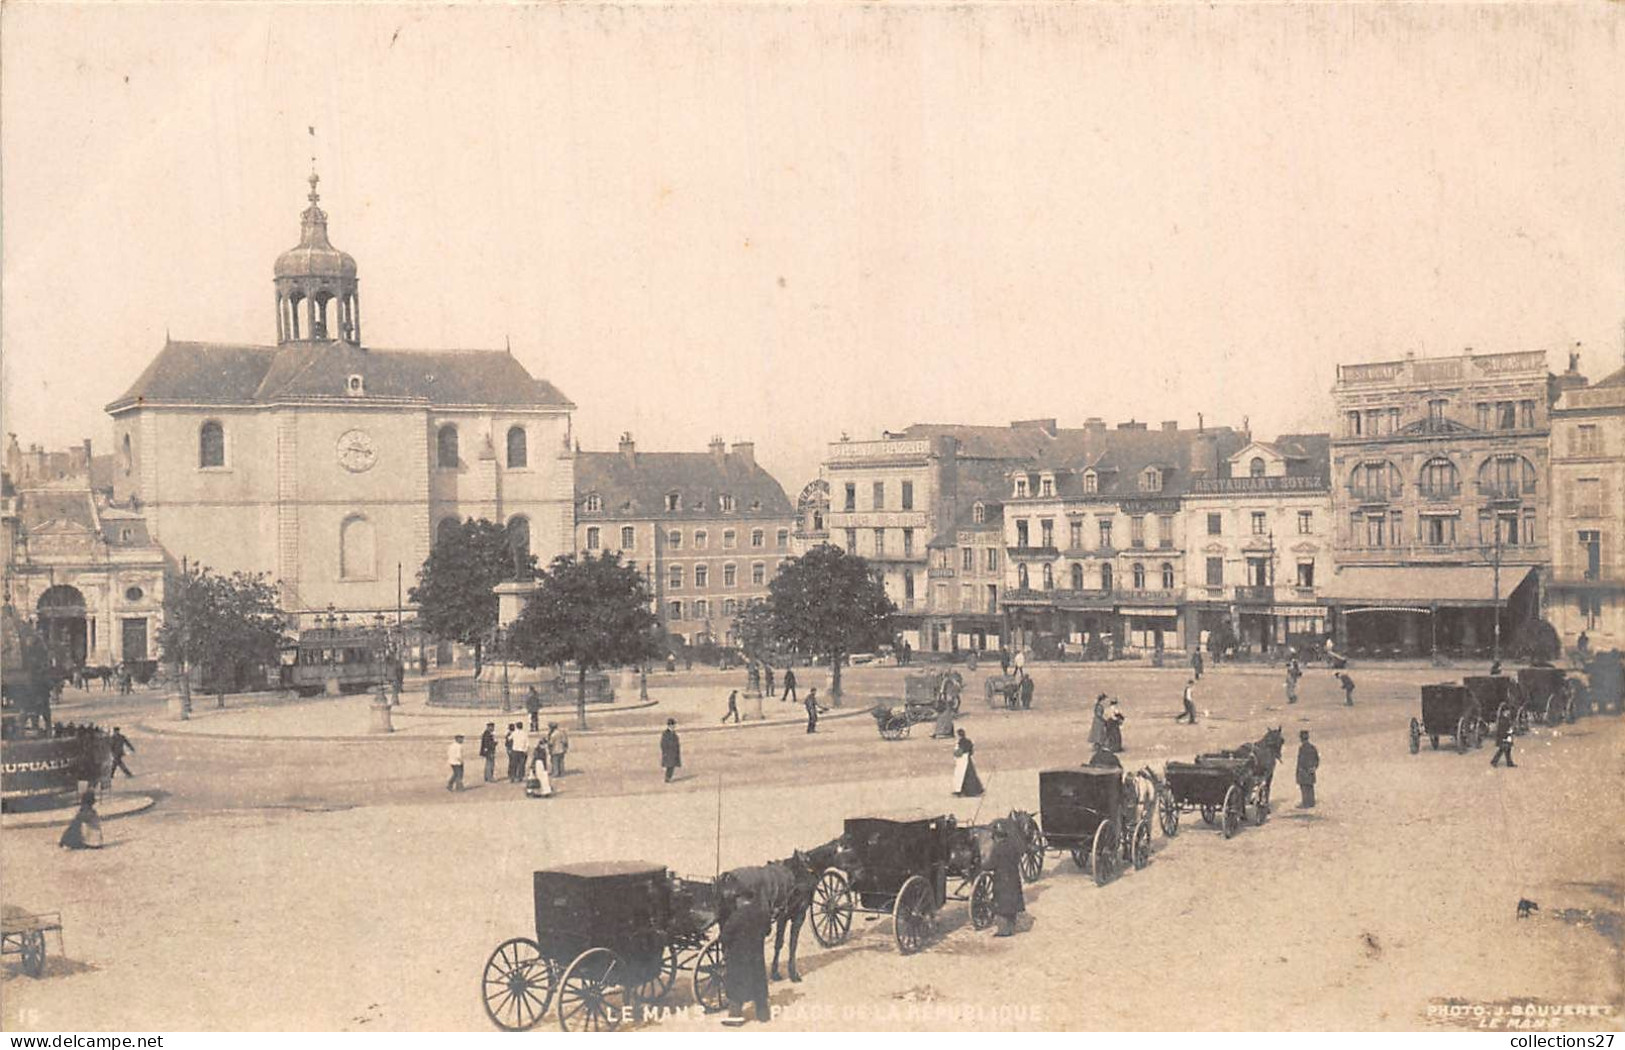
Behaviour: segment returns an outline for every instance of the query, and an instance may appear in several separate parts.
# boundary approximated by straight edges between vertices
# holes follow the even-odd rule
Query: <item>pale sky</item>
[[[1593,378],[1620,366],[1625,339],[1625,4],[1136,6],[1030,4],[657,6],[33,5],[8,2],[0,15],[0,131],[5,429],[53,448],[112,433],[101,407],[128,387],[165,338],[274,343],[272,261],[295,242],[314,145],[333,241],[358,259],[365,341],[374,347],[503,347],[574,399],[583,446],[604,449],[630,429],[642,448],[701,449],[712,434],[750,440],[793,497],[843,430],[862,438],[917,421],[1003,422],[1030,417],[1252,422],[1255,433],[1327,428],[1334,364],[1418,353],[1547,349],[1554,368],[1577,340]]]

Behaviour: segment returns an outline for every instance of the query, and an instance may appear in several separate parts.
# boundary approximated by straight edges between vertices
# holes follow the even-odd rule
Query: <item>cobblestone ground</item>
[[[961,724],[974,738],[988,796],[980,802],[949,797],[950,747],[925,735],[884,744],[867,717],[825,722],[815,737],[794,726],[701,730],[705,690],[714,685],[720,718],[724,680],[693,676],[681,781],[661,784],[655,729],[624,735],[578,734],[558,799],[526,801],[512,784],[480,785],[458,796],[445,793],[441,738],[265,740],[135,733],[134,789],[160,798],[154,810],[106,825],[109,849],[65,855],[51,829],[6,831],[0,844],[5,903],[64,913],[66,949],[38,982],[8,971],[0,988],[5,1027],[159,1029],[487,1029],[477,988],[490,949],[532,927],[529,871],[573,859],[639,858],[694,875],[782,856],[838,834],[843,817],[924,808],[979,820],[1036,805],[1038,769],[1083,762],[1092,697],[1101,690],[1122,698],[1130,767],[1235,744],[1282,725],[1289,741],[1273,819],[1228,841],[1190,817],[1175,840],[1157,836],[1151,865],[1102,888],[1055,856],[1028,896],[1030,929],[1001,942],[970,930],[959,902],[944,910],[942,937],[924,954],[899,958],[887,919],[858,923],[852,941],[832,951],[802,939],[802,983],[774,985],[778,1024],[794,1028],[1288,1028],[1406,1029],[1429,1024],[1428,1005],[1445,999],[1611,1005],[1616,1029],[1621,1005],[1622,733],[1619,719],[1593,719],[1520,738],[1517,770],[1490,770],[1489,752],[1409,754],[1405,735],[1420,685],[1451,672],[1356,667],[1358,706],[1347,709],[1328,671],[1310,673],[1299,706],[1287,707],[1278,673],[1236,667],[1211,672],[1198,687],[1199,725],[1174,725],[1183,670],[1038,666],[1035,711],[989,711],[973,674]],[[1311,729],[1322,756],[1319,807],[1296,811],[1290,769],[1299,728]],[[159,703],[88,698],[99,721],[164,728]],[[899,670],[855,669],[850,705],[903,692]],[[679,1012],[649,1023],[664,1028],[712,1027],[716,1021]],[[1514,918],[1520,897],[1541,903],[1532,920]],[[670,1002],[687,1004],[686,976]]]

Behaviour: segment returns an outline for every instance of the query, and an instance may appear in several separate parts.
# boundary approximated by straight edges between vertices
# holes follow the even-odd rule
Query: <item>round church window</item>
[[[144,590],[138,586],[133,586],[126,589],[124,597],[128,601],[133,602],[140,601],[144,596]]]

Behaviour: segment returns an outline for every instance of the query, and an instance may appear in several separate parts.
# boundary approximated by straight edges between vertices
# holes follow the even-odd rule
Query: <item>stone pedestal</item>
[[[527,601],[538,590],[538,584],[534,581],[508,580],[497,585],[494,589],[499,601],[499,627],[505,630],[520,616]]]
[[[394,729],[392,722],[392,707],[387,697],[378,697],[370,705],[370,716],[369,733],[392,733]]]

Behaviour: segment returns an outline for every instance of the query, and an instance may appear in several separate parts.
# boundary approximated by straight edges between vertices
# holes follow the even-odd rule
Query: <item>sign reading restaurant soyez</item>
[[[1298,491],[1322,491],[1328,489],[1328,479],[1324,476],[1273,476],[1268,477],[1212,478],[1194,479],[1191,491],[1195,494],[1260,493]]]

